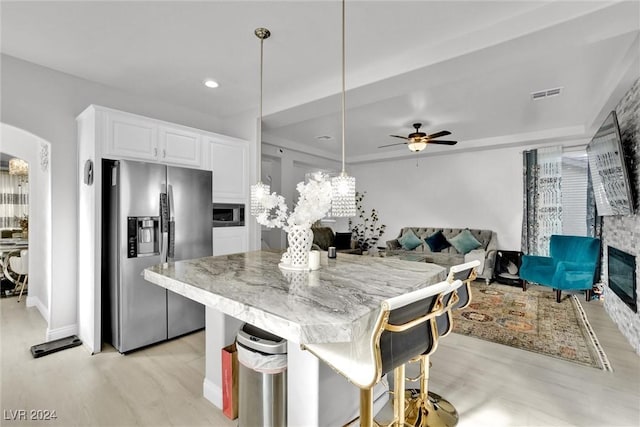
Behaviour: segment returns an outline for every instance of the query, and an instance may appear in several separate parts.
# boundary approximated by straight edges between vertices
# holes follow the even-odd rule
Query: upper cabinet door
[[[211,139],[211,162],[213,173],[213,193],[214,201],[239,201],[244,202],[248,195],[248,146],[245,141],[237,140],[225,140]]]
[[[165,126],[160,126],[159,131],[159,161],[185,166],[202,167],[202,143],[201,134],[184,129]]]
[[[112,112],[108,112],[106,116],[106,142],[105,150],[106,154],[112,155],[118,157],[127,157],[145,160],[157,160],[158,156],[157,139],[157,124],[152,121],[141,119],[134,116]]]

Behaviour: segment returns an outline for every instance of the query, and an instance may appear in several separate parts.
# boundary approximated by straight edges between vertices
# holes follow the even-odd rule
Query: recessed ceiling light
[[[220,85],[217,82],[211,79],[208,79],[204,81],[204,85],[209,88],[216,88]]]
[[[333,140],[333,137],[328,135],[322,135],[320,136],[316,136],[316,139],[320,141],[324,141]]]

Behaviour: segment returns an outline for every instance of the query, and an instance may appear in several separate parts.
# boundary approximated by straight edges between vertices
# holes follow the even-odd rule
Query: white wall
[[[52,194],[52,249],[50,311],[50,330],[72,332],[77,329],[77,254],[76,245],[77,237],[78,183],[76,162],[78,153],[75,117],[90,104],[96,104],[205,130],[216,132],[222,127],[219,119],[181,107],[126,93],[8,56],[3,54],[0,59],[2,96],[1,101],[1,121],[37,135],[50,143],[50,158]],[[234,136],[234,125],[225,126],[225,133]],[[37,190],[31,188],[31,195]]]
[[[383,247],[385,241],[396,237],[402,227],[411,226],[490,229],[497,232],[499,248],[507,250],[520,250],[522,214],[522,148],[500,149],[429,157],[427,152],[423,157],[379,163],[348,165],[347,172],[356,177],[356,187],[359,192],[366,192],[363,204],[366,212],[373,208],[378,210],[381,223],[388,226],[379,243]]]

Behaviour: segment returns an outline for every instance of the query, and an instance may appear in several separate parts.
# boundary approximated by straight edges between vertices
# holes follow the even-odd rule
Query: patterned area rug
[[[612,372],[610,364],[596,337],[576,296],[563,293],[562,303],[556,303],[555,294],[549,287],[532,286],[524,293],[521,288],[495,283],[488,285],[475,281],[472,285],[472,302],[466,309],[454,311],[454,332],[558,358]]]

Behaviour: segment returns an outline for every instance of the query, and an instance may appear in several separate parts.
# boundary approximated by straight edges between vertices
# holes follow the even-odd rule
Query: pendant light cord
[[[346,106],[345,99],[345,0],[342,0],[342,175],[345,175],[345,110]]]
[[[263,49],[264,37],[260,37],[260,90],[259,113],[258,138],[258,148],[257,152],[258,156],[257,161],[258,165],[258,177],[257,181],[261,184],[261,155],[262,133],[263,104]]]
[[[261,155],[262,133],[263,109],[263,63],[264,39],[269,38],[271,34],[267,28],[260,27],[255,30],[254,33],[260,40],[260,89],[259,112],[259,120],[257,136],[257,148],[256,152],[258,166],[257,164],[258,177],[257,182],[261,184]]]

